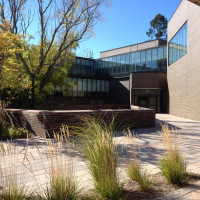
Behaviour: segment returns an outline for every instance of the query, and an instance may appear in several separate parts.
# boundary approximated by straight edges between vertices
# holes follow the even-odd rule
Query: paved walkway
[[[156,114],[156,128],[151,128],[137,129],[134,131],[137,136],[135,140],[136,148],[140,155],[140,158],[144,166],[151,173],[155,173],[159,172],[158,161],[161,158],[165,151],[164,151],[160,136],[158,132],[161,128],[161,124],[167,123],[171,126],[177,128],[182,139],[180,148],[188,162],[188,170],[195,173],[200,173],[200,122],[190,120],[181,118],[166,114]],[[41,189],[41,188],[46,187],[49,179],[50,168],[52,163],[57,164],[56,158],[53,158],[53,163],[47,153],[50,149],[46,145],[46,140],[41,138],[31,138],[28,142],[25,140],[15,140],[15,148],[11,145],[7,145],[5,141],[3,144],[7,146],[4,152],[0,150],[0,169],[2,174],[0,182],[0,189],[2,185],[9,181],[10,173],[15,179],[16,175],[18,183],[36,187]],[[78,150],[74,147],[68,148],[68,152],[63,146],[62,150],[61,163],[65,165],[65,169],[69,169],[73,168],[74,173],[78,178],[82,187],[89,188],[93,188],[90,174],[85,163]],[[115,137],[115,140],[118,145],[118,149],[120,153],[120,161],[119,170],[121,181],[127,178],[124,168],[126,167],[127,157],[130,156],[132,147],[132,141],[123,136]],[[188,188],[184,188],[159,198],[163,200],[182,199],[200,199],[200,181]],[[9,155],[5,154],[9,151]],[[1,156],[2,153],[5,156]]]
[[[200,174],[200,122],[187,119],[181,118],[166,114],[156,114],[157,123],[156,128],[144,129],[139,129],[135,131],[140,136],[138,137],[151,147],[153,151],[155,150],[154,158],[158,158],[162,152],[163,148],[157,133],[156,130],[159,130],[160,128],[159,124],[163,124],[167,123],[168,125],[177,129],[181,137],[181,144],[179,148],[185,157],[188,163],[188,171],[198,174]],[[200,200],[200,181],[188,187],[182,188],[178,190],[157,199],[160,200],[170,200],[174,199],[179,200]],[[156,159],[150,160],[148,154],[144,153],[143,160],[147,159],[151,163],[156,163]]]

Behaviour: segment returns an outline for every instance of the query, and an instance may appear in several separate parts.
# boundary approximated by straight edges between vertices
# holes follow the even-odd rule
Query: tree
[[[23,51],[23,48],[21,48],[22,36],[15,34],[11,33],[10,28],[11,27],[5,19],[0,26],[0,90],[1,92],[5,90],[5,88],[10,88],[14,87],[16,89],[19,85],[18,76],[19,68],[19,64],[16,59],[15,56],[16,53],[19,53]]]
[[[154,19],[150,21],[150,27],[148,32],[146,32],[147,36],[151,38],[152,40],[155,36],[156,39],[162,39],[166,40],[167,38],[167,22],[168,24],[167,18],[166,18],[162,15],[161,14],[157,14]]]
[[[67,62],[71,64],[72,57],[72,53],[76,48],[79,42],[84,39],[90,37],[93,32],[93,26],[101,19],[102,13],[102,7],[108,5],[108,0],[35,0],[37,1],[29,0],[0,0],[0,21],[7,19],[11,26],[11,33],[16,34],[23,34],[27,36],[34,34],[36,39],[31,43],[26,40],[23,43],[24,52],[16,53],[16,58],[21,64],[22,78],[24,75],[30,90],[30,100],[30,107],[35,109],[35,104],[36,96],[42,95],[45,90],[51,85],[52,87],[53,80],[59,83],[59,75],[62,71],[61,69]],[[32,5],[34,5],[31,9],[27,9]],[[32,29],[36,29],[35,33],[33,33]]]

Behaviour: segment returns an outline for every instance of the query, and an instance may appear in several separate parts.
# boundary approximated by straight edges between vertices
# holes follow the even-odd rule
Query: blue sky
[[[169,20],[178,6],[181,0],[112,0],[112,9],[105,14],[103,22],[96,24],[94,28],[95,30],[95,36],[81,43],[79,48],[77,50],[77,55],[81,56],[85,56],[86,52],[93,49],[94,58],[100,58],[100,52],[111,49],[129,45],[145,41],[149,39],[146,34],[150,26],[150,21],[154,18],[156,14],[160,13],[166,17]]]

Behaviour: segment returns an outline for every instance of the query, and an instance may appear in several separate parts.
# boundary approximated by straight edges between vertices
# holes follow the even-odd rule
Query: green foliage
[[[20,90],[24,91],[25,95],[29,102],[29,108],[35,109],[36,103],[43,101],[45,97],[51,96],[54,92],[56,86],[64,87],[65,88],[67,76],[68,66],[72,64],[75,53],[74,53],[80,41],[90,37],[93,33],[93,27],[101,18],[104,8],[109,7],[109,0],[86,0],[68,1],[62,0],[58,7],[55,1],[50,0],[48,4],[44,1],[37,1],[34,6],[30,7],[31,0],[14,0],[10,1],[4,1],[0,3],[1,9],[1,13],[0,18],[2,22],[6,17],[10,24],[9,29],[11,33],[8,35],[13,36],[18,36],[17,39],[19,38],[20,47],[17,52],[9,47],[8,52],[12,52],[18,66],[18,70],[8,75],[5,70],[2,76],[5,80],[6,85],[3,88],[11,87],[11,82],[12,84],[14,93],[15,95],[15,87]],[[37,37],[33,41],[29,41],[35,38],[30,33],[29,26],[33,21],[39,25],[34,27],[34,33]],[[23,32],[30,38],[25,38],[22,43],[19,36]],[[23,52],[20,51],[22,48]],[[3,45],[4,47],[8,45]]]
[[[152,188],[152,184],[148,177],[148,176],[146,171],[142,171],[140,164],[137,163],[139,162],[130,161],[129,165],[128,166],[127,173],[131,180],[136,181],[142,190],[147,191],[151,190]]]
[[[168,24],[167,18],[166,18],[162,15],[161,14],[157,14],[154,19],[150,21],[150,27],[148,32],[146,32],[147,36],[151,38],[152,40],[155,36],[156,39],[162,39],[167,40],[167,22]]]
[[[24,200],[28,198],[28,192],[26,188],[24,186],[20,187],[15,183],[13,182],[11,182],[8,187],[8,188],[3,191],[2,194],[3,200]]]
[[[165,154],[160,162],[160,167],[162,172],[166,179],[170,184],[177,185],[182,185],[186,184],[188,179],[187,172],[187,162],[186,162],[181,154],[178,149],[178,145],[180,141],[180,138],[178,137],[177,130],[172,128],[172,129],[169,128],[167,124],[163,126],[162,125],[162,129],[160,133],[163,140],[164,146],[166,150],[166,156]]]
[[[99,197],[103,199],[107,199],[114,200],[120,199],[121,194],[123,187],[119,182],[117,175],[116,169],[118,164],[118,156],[116,151],[116,147],[114,144],[113,139],[115,127],[114,119],[108,124],[103,120],[99,117],[91,117],[90,116],[82,118],[83,126],[79,128],[80,138],[81,145],[83,153],[86,159],[86,162],[88,166],[94,181],[95,186],[95,190]]]
[[[72,177],[68,176],[64,173],[60,173],[59,175],[57,174],[52,176],[50,182],[50,187],[45,191],[44,192],[44,197],[43,197],[40,195],[34,197],[35,199],[48,200],[77,200],[80,192],[78,189],[78,185],[76,181]]]
[[[9,130],[9,138],[15,138],[26,137],[28,134],[29,133],[28,130],[25,129],[20,127],[10,127]]]
[[[163,158],[160,162],[160,166],[162,173],[168,182],[169,183],[173,185],[183,185],[187,183],[188,179],[187,170],[186,172],[187,166],[187,164],[184,159],[180,154],[179,152],[174,152],[174,154],[169,156],[163,157]]]
[[[27,137],[28,133],[29,134],[28,130],[25,129],[20,127],[15,127],[9,126],[11,125],[7,122],[4,122],[0,121],[0,138],[3,139],[9,139],[13,138],[12,139],[16,138]]]

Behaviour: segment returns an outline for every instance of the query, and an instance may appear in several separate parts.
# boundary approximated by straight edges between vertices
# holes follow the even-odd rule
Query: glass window
[[[74,83],[75,81],[73,88],[72,86],[73,96],[77,96],[79,94],[77,93],[78,87],[78,79],[77,78],[73,78]]]
[[[160,48],[158,48],[158,68],[161,69],[162,69],[164,65],[163,66],[164,62],[164,48],[162,47]]]
[[[92,80],[90,79],[88,79],[88,96],[91,96],[92,88]]]
[[[164,47],[164,58],[167,59],[167,47]]]
[[[83,90],[82,85],[83,87],[82,83],[82,79],[78,78],[78,95],[76,96],[83,96]]]
[[[76,61],[77,65],[81,64],[81,60],[78,58],[76,58]]]
[[[117,56],[117,65],[118,65],[117,69],[117,73],[121,73],[121,67],[120,60],[121,56]]]
[[[122,71],[120,72],[125,72],[126,71],[125,64],[125,55],[121,55],[121,63]]]
[[[143,71],[146,67],[146,57],[145,59],[146,54],[145,56],[146,52],[145,51],[141,51],[141,66]]]
[[[101,81],[99,80],[97,80],[97,92],[100,92],[101,90]]]
[[[141,69],[141,61],[140,52],[136,52],[135,55],[136,67],[136,71],[140,71]]]
[[[92,91],[95,92],[96,92],[96,80],[92,80]]]
[[[151,65],[152,69],[157,69],[158,67],[157,61],[158,57],[158,50],[159,49],[156,48],[152,49],[152,67]]]
[[[88,89],[87,91],[88,88],[87,85],[88,87],[87,83],[87,79],[83,79],[83,90],[84,96],[87,96]]]
[[[117,57],[115,57],[117,56],[113,57],[113,73],[116,73],[117,71]]]
[[[135,53],[131,53],[130,56],[131,72],[135,72],[136,71],[135,68]]]
[[[126,54],[125,56],[126,70],[127,73],[130,72],[130,54]]]
[[[111,74],[112,73],[112,69],[113,63],[112,62],[112,58],[111,56],[108,60],[109,64],[107,65],[109,66],[108,73]]]
[[[163,52],[163,48],[158,48],[158,60],[163,59],[164,55]]]
[[[105,81],[106,85],[106,92],[109,93],[109,81]]]
[[[130,54],[126,54],[125,57],[125,62],[126,64],[130,64]]]
[[[105,80],[101,80],[101,92],[105,92]]]
[[[89,66],[89,60],[87,58],[85,61],[85,65],[88,66]]]
[[[169,65],[170,65],[182,57],[186,54],[187,54],[187,21],[183,26],[170,41],[168,45],[169,45]]]
[[[151,58],[152,58],[151,54],[151,50],[146,50],[146,68],[151,68]]]

